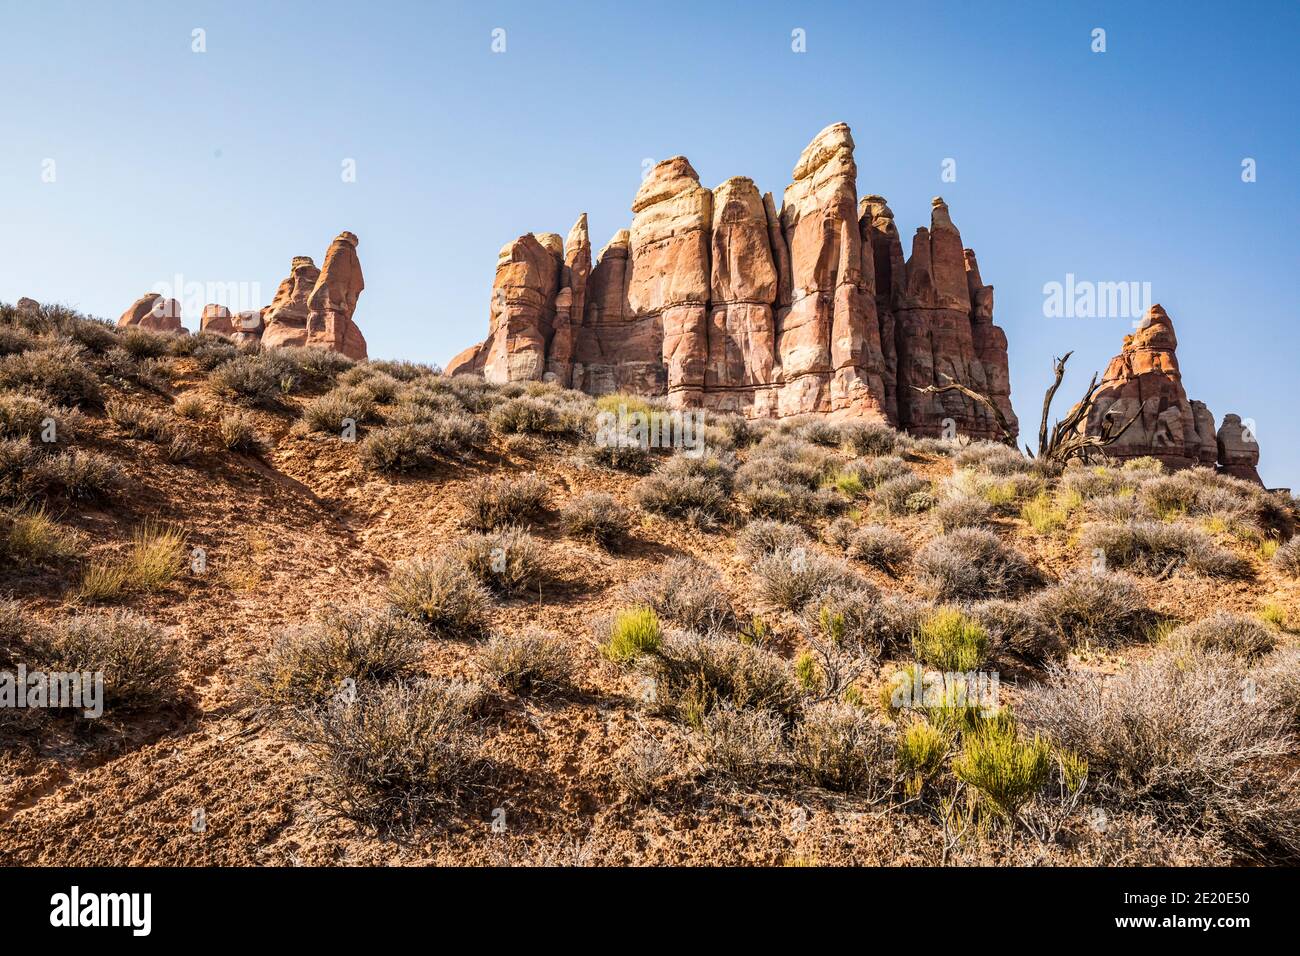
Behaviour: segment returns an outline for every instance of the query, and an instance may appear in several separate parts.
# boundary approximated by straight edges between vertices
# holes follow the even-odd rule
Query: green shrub
[[[933,612],[923,620],[913,639],[913,651],[919,661],[940,671],[949,673],[974,671],[987,660],[990,645],[988,631],[976,620],[953,608],[942,608]]]
[[[152,410],[138,403],[129,402],[109,401],[106,405],[106,410],[110,418],[130,437],[164,444],[170,442],[177,434],[176,427],[171,417],[163,413]]]
[[[972,787],[997,815],[1008,821],[1017,819],[1020,811],[1048,783],[1055,765],[1051,746],[1037,735],[1030,739],[1023,739],[1011,719],[983,721],[976,729],[964,735],[962,750],[953,760],[953,771],[955,776]]]
[[[662,640],[662,630],[657,616],[652,608],[644,606],[635,606],[618,611],[611,621],[608,639],[602,647],[603,654],[610,660],[620,664],[630,663],[645,654],[653,653],[660,647]]]

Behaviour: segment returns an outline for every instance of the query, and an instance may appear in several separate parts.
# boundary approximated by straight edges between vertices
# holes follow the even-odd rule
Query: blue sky
[[[941,193],[997,295],[996,319],[1010,337],[1013,401],[1031,434],[1055,355],[1075,350],[1063,395],[1071,400],[1119,348],[1128,318],[1044,318],[1043,284],[1066,279],[1148,282],[1177,325],[1185,387],[1220,417],[1231,410],[1256,421],[1267,484],[1300,486],[1300,425],[1294,380],[1300,354],[1297,280],[1300,264],[1300,73],[1293,62],[1300,32],[1298,3],[749,3],[563,4],[53,2],[0,0],[0,301],[26,295],[114,318],[139,294],[179,274],[189,281],[256,285],[267,302],[296,254],[320,257],[340,230],[357,232],[367,285],[356,316],[375,355],[442,362],[484,335],[496,250],[524,231],[564,232],[586,210],[596,248],[626,224],[645,160],[687,154],[707,186],[744,174],[779,198],[802,147],[829,122],[846,121],[855,132],[860,191],[886,195],[905,237],[927,222],[930,198]],[[943,159],[956,159],[956,182],[939,181]],[[1257,182],[1241,182],[1243,158],[1256,160]],[[1106,29],[1106,53],[1090,51],[1096,27]],[[506,52],[491,52],[493,29],[505,29]],[[806,53],[791,51],[793,29],[806,31]],[[205,30],[206,53],[192,53],[193,30]],[[356,161],[356,182],[343,182],[344,160]],[[52,158],[56,181],[41,181]]]

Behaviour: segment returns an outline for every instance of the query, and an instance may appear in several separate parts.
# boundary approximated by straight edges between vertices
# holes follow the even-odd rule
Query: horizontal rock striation
[[[501,250],[493,284],[488,339],[453,358],[446,371],[482,374],[492,381],[547,379],[596,395],[620,390],[669,398],[670,404],[766,417],[819,413],[884,421],[921,435],[958,434],[994,439],[1002,437],[993,413],[958,392],[923,394],[918,389],[957,382],[990,395],[1014,430],[1005,335],[992,323],[993,289],[983,285],[973,252],[966,249],[942,199],[934,199],[930,227],[918,230],[907,259],[886,200],[873,194],[858,202],[853,138],[842,122],[820,132],[799,157],[777,213],[775,201],[746,177],[733,177],[710,191],[684,156],[662,161],[649,172],[633,200],[631,228],[619,231],[592,262],[586,215],[581,216],[565,241],[555,234],[524,234]]]

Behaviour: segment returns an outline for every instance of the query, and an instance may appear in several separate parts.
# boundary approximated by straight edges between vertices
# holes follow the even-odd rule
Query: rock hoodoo
[[[848,126],[836,123],[822,131],[800,155],[778,213],[774,199],[745,177],[734,177],[709,191],[684,156],[664,160],[650,171],[633,200],[631,228],[619,231],[592,262],[585,214],[565,240],[554,234],[524,234],[501,250],[493,285],[488,339],[453,358],[446,371],[480,373],[495,381],[549,378],[595,395],[618,390],[669,397],[670,403],[769,418],[816,412],[886,421],[920,435],[949,431],[981,438],[999,438],[999,428],[988,410],[958,393],[922,394],[915,389],[957,381],[991,396],[1013,427],[1005,335],[992,323],[993,287],[983,285],[973,252],[966,249],[942,199],[934,199],[930,227],[918,230],[907,259],[885,199],[872,195],[858,203],[853,141]]]
[[[1177,339],[1171,318],[1158,303],[1147,310],[1135,334],[1125,336],[1121,353],[1111,360],[1103,376],[1085,427],[1089,434],[1098,434],[1109,417],[1117,427],[1135,416],[1133,423],[1106,452],[1109,457],[1122,460],[1145,456],[1155,457],[1172,469],[1201,465],[1262,484],[1256,468],[1259,458],[1259,445],[1237,414],[1227,414],[1216,433],[1214,416],[1204,403],[1187,399],[1176,354]]]
[[[320,269],[309,256],[296,256],[292,261],[289,275],[280,284],[270,306],[233,315],[227,307],[209,303],[202,311],[200,330],[226,335],[243,345],[260,343],[266,346],[310,346],[331,349],[354,359],[367,358],[366,341],[352,317],[365,283],[356,250],[359,239],[351,232],[342,232],[331,244]],[[149,293],[133,303],[118,321],[118,326],[138,326],[157,331],[183,331],[180,320],[180,305],[173,299],[164,299],[157,293]]]
[[[175,299],[164,299],[159,293],[150,292],[136,300],[118,319],[117,327],[135,326],[153,331],[178,332],[186,332],[181,322],[181,306]]]

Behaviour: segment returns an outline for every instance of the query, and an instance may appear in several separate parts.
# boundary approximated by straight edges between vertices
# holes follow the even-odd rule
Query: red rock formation
[[[1216,435],[1213,415],[1203,403],[1187,399],[1176,354],[1177,340],[1172,321],[1159,303],[1148,308],[1136,333],[1124,337],[1121,353],[1111,360],[1104,374],[1084,429],[1090,434],[1100,434],[1109,418],[1115,429],[1135,416],[1133,423],[1116,442],[1106,447],[1107,456],[1121,460],[1145,456],[1155,457],[1174,470],[1198,465],[1213,467],[1218,463],[1219,471],[1260,482],[1256,468],[1260,451],[1237,415],[1227,415]]]
[[[1259,446],[1252,430],[1246,427],[1236,413],[1227,413],[1216,435],[1216,442],[1219,471],[1243,479],[1262,484],[1257,468],[1259,457]]]
[[[235,332],[234,320],[229,310],[224,306],[217,304],[207,304],[203,310],[200,321],[200,331],[231,335]]]
[[[150,292],[135,301],[120,317],[117,323],[118,327],[138,327],[154,331],[186,332],[181,322],[181,306],[175,299],[164,299],[159,293]]]
[[[263,333],[261,342],[266,346],[306,346],[308,337],[308,300],[320,276],[320,271],[309,256],[295,256],[292,261],[290,275],[281,282],[270,306],[262,310]]]
[[[353,233],[345,231],[335,238],[328,249],[318,278],[308,300],[307,345],[331,349],[354,359],[367,358],[366,341],[352,319],[360,294],[364,288],[364,280],[356,250],[359,240]]]
[[[487,340],[453,358],[446,371],[479,373],[498,381],[547,377],[596,395],[616,390],[667,396],[671,403],[765,417],[820,412],[890,421],[921,434],[959,433],[988,438],[1000,437],[989,412],[956,393],[922,397],[914,388],[953,380],[991,393],[1012,423],[1005,337],[992,323],[992,289],[984,285],[941,200],[936,200],[931,229],[920,231],[911,262],[905,262],[891,213],[881,196],[869,196],[858,206],[853,141],[847,125],[835,124],[818,133],[796,164],[778,216],[773,200],[745,177],[734,177],[710,192],[684,157],[669,159],[652,168],[634,199],[632,228],[616,234],[591,267],[585,214],[564,245],[524,235],[503,249],[494,282]]]

